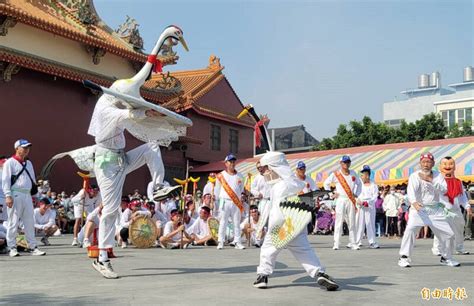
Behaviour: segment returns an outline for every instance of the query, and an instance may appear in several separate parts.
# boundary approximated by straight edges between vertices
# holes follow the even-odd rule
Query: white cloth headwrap
[[[260,161],[261,166],[267,166],[273,171],[277,173],[284,182],[286,186],[286,191],[287,195],[295,194],[304,189],[305,183],[297,178],[294,173],[291,169],[286,158],[284,153],[272,151],[265,154]]]

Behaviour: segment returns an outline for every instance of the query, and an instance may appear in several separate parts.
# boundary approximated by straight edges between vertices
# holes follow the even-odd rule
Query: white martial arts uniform
[[[462,193],[454,198],[454,203],[450,202],[446,194],[440,194],[440,200],[445,206],[449,211],[447,218],[447,220],[451,227],[455,235],[451,238],[449,245],[454,248],[455,251],[460,252],[464,252],[464,233],[465,219],[460,207],[463,206],[466,210],[470,205],[466,193],[461,181],[458,182],[461,186]],[[443,247],[440,242],[436,235],[433,242],[433,253],[443,254]]]
[[[264,238],[264,236],[260,238],[257,238],[256,232],[258,224],[258,220],[257,222],[255,222],[252,217],[250,223],[250,228],[253,229],[253,230],[250,235],[250,243],[253,245],[259,245],[259,247],[262,243]],[[246,219],[240,224],[241,230],[245,230],[243,229],[249,224],[249,220],[248,218],[244,218]],[[247,237],[245,234],[244,237]]]
[[[261,164],[265,166],[264,159],[268,156],[276,156],[277,161],[273,161],[267,166],[282,178],[271,187],[271,209],[268,224],[269,233],[274,226],[280,225],[285,221],[279,206],[280,202],[289,196],[294,195],[304,188],[304,183],[296,177],[290,168],[283,154],[278,152],[269,152],[264,155],[261,160]],[[324,272],[324,268],[321,264],[319,259],[309,243],[307,237],[307,231],[304,230],[287,245],[288,249],[311,277],[315,277],[318,272]],[[260,254],[260,263],[257,269],[257,274],[268,275],[272,274],[275,266],[277,256],[282,249],[278,249],[273,245],[271,235],[267,234],[264,239]]]
[[[101,196],[99,191],[96,196],[92,198],[90,198],[86,191],[82,188],[71,200],[74,206],[74,215],[75,219],[81,219],[83,216],[84,209],[86,211],[86,215],[89,215],[95,208],[99,206],[102,200]]]
[[[208,226],[207,221],[205,221],[199,217],[199,218],[195,220],[191,227],[188,228],[187,231],[188,234],[195,234],[198,239],[202,239],[210,235],[209,227]]]
[[[101,250],[113,247],[115,238],[115,223],[119,214],[123,185],[127,174],[147,164],[153,181],[161,183],[164,176],[164,168],[158,143],[146,143],[125,153],[125,141],[124,130],[129,126],[145,118],[145,110],[131,110],[118,108],[113,102],[115,98],[109,96],[108,99],[99,99],[94,111],[88,133],[95,137],[96,146],[95,153],[94,171],[101,192],[103,204],[102,215],[100,219],[98,245]]]
[[[163,236],[167,236],[168,235],[175,230],[173,225],[173,221],[169,221],[165,224],[163,232]],[[173,236],[169,238],[174,242],[179,242],[181,239],[181,232],[178,232]]]
[[[100,212],[100,206],[98,206],[89,214],[87,215],[85,224],[87,224],[87,222],[92,222],[94,223],[96,228],[99,226],[100,220],[100,215],[99,210]],[[78,241],[82,244],[84,240],[86,226],[83,226],[78,234]],[[93,235],[93,234],[92,232],[90,237],[87,237],[90,241]]]
[[[230,197],[217,179],[216,182],[216,188],[219,195],[219,216],[220,220],[219,228],[218,239],[220,243],[224,243],[225,239],[226,231],[229,220],[231,218],[233,225],[233,243],[240,243],[241,238],[241,234],[240,225],[242,215],[240,210]],[[244,189],[243,176],[239,173],[232,175],[228,174],[225,170],[221,172],[224,178],[227,183],[237,196],[241,200],[241,195]]]
[[[130,224],[131,226],[131,221],[132,215],[134,212],[129,208],[127,208],[123,213],[121,216],[120,226],[122,230],[124,228],[129,228]],[[136,211],[137,215],[150,217],[152,213],[144,208],[139,208],[141,209]]]
[[[271,187],[267,184],[262,174],[257,174],[251,184],[251,188],[250,191],[253,197],[260,199],[259,202],[258,207],[258,211],[264,216],[266,207],[269,213],[269,204]]]
[[[367,237],[368,241],[371,245],[376,243],[375,238],[375,217],[376,213],[375,208],[375,202],[378,196],[378,186],[371,182],[368,184],[362,184],[361,192],[358,198],[358,202],[361,203],[365,201],[368,203],[368,207],[364,207],[360,206],[358,211],[356,215],[357,233],[356,238],[356,244],[359,245],[361,244],[365,228],[367,232]]]
[[[315,181],[309,176],[307,175],[306,174],[304,179],[302,179],[298,177],[297,178],[301,180],[305,183],[305,186],[301,192],[304,193],[308,193],[308,192],[316,190],[317,188]]]
[[[399,255],[410,257],[413,251],[416,235],[419,229],[424,226],[428,225],[441,242],[446,243],[447,247],[443,251],[442,256],[446,259],[452,259],[452,250],[449,241],[454,234],[446,218],[444,207],[440,202],[440,196],[447,192],[447,186],[444,178],[439,172],[433,172],[433,178],[432,182],[428,182],[421,179],[419,173],[422,171],[418,170],[410,175],[408,182],[407,191],[408,200],[410,205],[416,202],[420,203],[424,206],[418,211],[412,206],[410,207],[408,220],[402,240]]]
[[[19,174],[23,166],[20,162],[13,158],[10,158],[4,163],[2,175],[2,186],[5,197],[10,196],[12,197],[14,202],[12,208],[7,207],[8,221],[6,226],[7,230],[7,244],[10,249],[16,247],[16,239],[19,225],[21,220],[24,227],[24,231],[29,248],[34,249],[37,245],[34,232],[34,222],[32,198],[30,192],[32,185],[31,181],[26,171],[27,169],[32,179],[35,180],[35,175],[32,163],[28,159],[26,169],[18,178],[14,185],[11,187],[11,176]]]
[[[329,176],[324,182],[324,190],[330,191],[331,184],[335,184],[337,192],[339,196],[335,199],[336,207],[335,209],[336,213],[334,236],[334,248],[339,248],[344,218],[346,220],[349,231],[349,242],[351,246],[355,246],[357,227],[355,218],[356,212],[354,205],[339,182],[334,172],[329,175]],[[342,177],[344,178],[355,197],[358,197],[361,191],[361,183],[360,179],[352,169],[348,175],[345,175],[341,172]]]
[[[212,192],[214,192],[214,207],[211,213],[212,216],[218,219],[219,217],[219,194],[217,189],[216,188],[216,183],[211,183],[213,182],[208,181],[204,187],[203,192],[203,196],[207,194],[212,195]]]

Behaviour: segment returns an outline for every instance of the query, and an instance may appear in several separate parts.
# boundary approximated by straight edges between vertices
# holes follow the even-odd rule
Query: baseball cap
[[[306,167],[306,166],[304,162],[303,161],[299,161],[297,164],[297,169],[307,168]]]
[[[371,168],[367,165],[364,165],[362,168],[361,172],[360,170],[361,174],[363,172],[371,172]]]
[[[32,146],[32,145],[28,140],[24,139],[20,139],[16,141],[14,145],[14,149],[19,148],[17,147],[22,147],[24,148]]]
[[[343,156],[342,156],[340,161],[344,163],[348,163],[352,161],[351,160],[349,156],[345,155]]]
[[[232,154],[230,154],[226,156],[224,161],[226,161],[224,162],[235,160],[233,161],[237,160],[236,156]]]

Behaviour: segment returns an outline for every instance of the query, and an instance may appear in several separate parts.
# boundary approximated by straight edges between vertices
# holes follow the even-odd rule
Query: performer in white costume
[[[96,145],[56,155],[53,161],[66,155],[71,156],[82,170],[93,171],[96,177],[101,192],[103,204],[102,215],[100,219],[98,246],[100,250],[98,260],[93,262],[93,267],[106,278],[118,278],[108,258],[107,249],[114,246],[115,225],[119,214],[123,185],[127,174],[146,164],[149,168],[152,179],[160,189],[154,194],[154,200],[160,200],[176,189],[163,187],[164,167],[159,146],[167,146],[173,141],[177,141],[179,136],[185,135],[187,127],[192,125],[191,120],[162,107],[145,101],[140,95],[140,89],[152,72],[152,68],[160,65],[157,55],[163,44],[168,39],[179,40],[187,51],[181,28],[170,26],[164,30],[143,67],[136,75],[129,79],[123,79],[115,81],[110,88],[105,88],[89,81],[84,81],[85,86],[103,93],[96,104],[89,127],[88,134],[94,136]],[[125,152],[125,129],[138,139],[146,143],[130,151]],[[54,161],[45,166],[46,170],[51,168]]]
[[[235,166],[236,158],[233,154],[229,154],[224,160],[226,169],[218,174],[217,173],[216,187],[219,197],[219,212],[220,220],[218,236],[218,244],[217,249],[223,249],[225,240],[227,226],[230,217],[233,224],[233,243],[236,249],[245,249],[241,242],[241,231],[240,227],[241,217],[244,211],[244,207],[241,198],[241,196],[244,190],[244,180],[241,174],[235,170]]]
[[[75,222],[73,232],[73,239],[72,246],[78,246],[79,244],[77,238],[79,229],[82,225],[83,216],[85,211],[87,217],[95,208],[99,206],[102,201],[101,196],[99,190],[96,186],[89,186],[86,188],[82,188],[71,200],[71,202],[74,206],[74,214]]]
[[[296,171],[296,175],[298,179],[302,180],[305,184],[305,186],[302,191],[299,192],[302,194],[307,193],[311,191],[316,191],[317,187],[314,181],[310,176],[306,175],[306,165],[303,161],[299,161],[297,164]]]
[[[258,173],[252,181],[250,191],[252,196],[259,201],[258,204],[258,209],[261,214],[265,216],[265,208],[269,205],[270,193],[270,186],[266,182],[263,176],[263,167],[259,164],[261,163],[257,161],[256,166]]]
[[[411,206],[409,212],[409,217],[402,240],[399,253],[400,257],[398,263],[400,267],[411,267],[411,256],[416,238],[415,237],[419,229],[424,226],[428,225],[444,246],[443,251],[440,264],[455,267],[461,265],[452,259],[452,248],[450,241],[454,234],[446,218],[446,214],[444,205],[440,203],[440,196],[447,192],[447,187],[445,179],[440,173],[431,171],[434,165],[434,156],[430,153],[421,154],[420,161],[420,165],[421,169],[411,174],[408,181],[407,193],[408,201]]]
[[[358,211],[356,215],[357,232],[356,237],[356,245],[360,247],[362,243],[362,239],[364,234],[364,229],[366,229],[367,239],[369,243],[369,247],[375,249],[380,248],[375,239],[375,202],[378,196],[378,186],[370,181],[371,170],[368,165],[364,165],[361,171],[362,189],[357,201]]]
[[[277,257],[281,250],[273,242],[271,233],[273,229],[280,226],[286,222],[283,214],[280,208],[280,203],[290,196],[294,196],[304,188],[304,183],[296,177],[290,168],[284,154],[280,152],[268,152],[260,160],[261,164],[264,168],[266,181],[271,185],[271,210],[268,222],[269,231],[265,237],[260,254],[260,263],[257,269],[257,279],[254,283],[254,287],[261,288],[267,288],[268,278],[273,272]],[[291,240],[286,246],[311,277],[316,279],[318,284],[331,291],[337,289],[338,285],[326,273],[317,256],[311,247],[307,239],[307,232],[303,229],[298,235]],[[312,219],[309,216],[308,222]],[[307,222],[304,226],[306,229]]]
[[[30,151],[31,143],[25,139],[21,139],[16,141],[14,145],[15,151],[15,155],[8,159],[3,165],[2,178],[2,186],[5,197],[5,202],[7,207],[8,221],[6,226],[7,230],[6,238],[8,247],[10,250],[9,256],[14,257],[19,256],[16,245],[16,240],[19,226],[21,221],[23,225],[28,247],[33,250],[32,255],[41,256],[47,254],[38,249],[34,231],[34,219],[32,197],[31,193],[36,193],[31,191],[35,183],[35,174],[32,163],[27,158]]]
[[[454,237],[450,238],[455,241],[450,241],[450,244],[454,249],[458,255],[467,255],[470,253],[464,249],[464,229],[465,223],[464,216],[461,210],[461,205],[466,211],[466,213],[469,219],[472,214],[471,207],[461,180],[457,179],[455,176],[455,160],[451,157],[447,156],[442,159],[439,167],[440,171],[444,176],[447,183],[447,193],[440,195],[441,204],[442,202],[448,211],[447,219],[454,233]],[[434,255],[442,256],[443,250],[439,240],[435,235],[432,251]]]
[[[351,164],[351,160],[350,157],[345,155],[341,158],[340,163],[341,169],[330,174],[328,178],[324,182],[324,189],[329,191],[331,184],[335,184],[336,188],[335,196],[336,208],[336,217],[334,235],[334,244],[333,249],[338,251],[340,243],[340,238],[342,234],[342,228],[344,219],[346,220],[349,230],[349,242],[348,247],[358,251],[359,248],[355,242],[356,238],[356,222],[355,217],[357,208],[356,207],[356,199],[359,195],[361,191],[361,181],[354,171],[349,169]]]

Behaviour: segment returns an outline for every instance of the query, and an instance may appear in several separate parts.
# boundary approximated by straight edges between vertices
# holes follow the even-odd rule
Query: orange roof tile
[[[132,60],[140,62],[146,62],[146,55],[135,51],[131,45],[124,41],[101,21],[94,25],[88,26],[84,24],[73,15],[71,10],[57,0],[3,0],[0,4],[0,14],[11,17],[20,22],[85,44],[102,48],[108,52]],[[164,65],[173,63],[177,60],[177,56],[160,57]]]
[[[224,67],[220,65],[220,59],[211,54],[209,66],[202,69],[172,72],[169,74],[181,83],[181,92],[176,95],[169,95],[160,101],[164,107],[171,109],[177,112],[181,112],[191,108],[200,114],[245,126],[251,127],[255,124],[252,119],[245,117],[242,119],[237,119],[235,114],[227,113],[224,111],[209,108],[200,104],[198,100],[218,84],[221,80],[225,80],[241,104],[240,100],[230,84],[227,80],[222,72]],[[144,87],[154,87],[160,81],[163,76],[162,74],[154,74],[150,80],[145,83]]]

